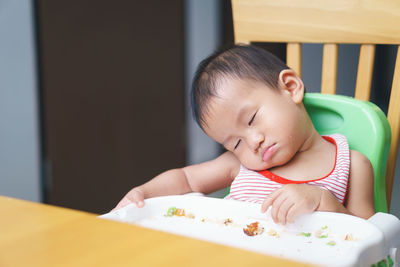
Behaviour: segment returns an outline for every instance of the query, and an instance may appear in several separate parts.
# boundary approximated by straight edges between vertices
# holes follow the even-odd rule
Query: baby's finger
[[[286,218],[288,222],[293,223],[296,218],[300,215],[304,213],[304,210],[299,205],[295,205],[291,207],[287,214]]]
[[[141,208],[144,207],[145,203],[144,205],[144,198],[141,196],[137,194],[133,194],[127,197],[129,199],[130,203],[134,203],[137,207]]]
[[[141,200],[135,203],[137,207],[141,208],[144,207],[145,204],[144,201]]]
[[[281,204],[279,208],[279,210],[277,214],[277,221],[285,225],[287,221],[287,216],[288,212],[295,204],[295,203],[287,199],[286,200],[286,201]]]
[[[268,210],[268,208],[272,205],[273,199],[268,197],[262,204],[261,208],[261,212],[264,213]]]
[[[274,202],[272,204],[271,212],[271,216],[274,222],[277,223],[279,222],[279,218],[278,215],[280,211],[282,203],[283,204],[287,200],[287,196],[283,195],[285,194],[280,194],[279,196],[275,198]]]
[[[279,195],[281,191],[280,189],[277,189],[268,196],[264,201],[261,207],[261,212],[264,213],[265,213]]]
[[[114,211],[124,207],[132,203],[128,198],[123,198],[112,211]]]

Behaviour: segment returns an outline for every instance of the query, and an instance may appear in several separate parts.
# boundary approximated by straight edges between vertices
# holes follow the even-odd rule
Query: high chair
[[[375,206],[377,211],[388,212],[390,204],[400,132],[400,2],[396,0],[337,0],[333,1],[285,0],[232,0],[235,43],[268,42],[287,42],[287,64],[301,76],[301,43],[323,43],[323,54],[321,94],[309,93],[305,96],[304,103],[319,134],[342,133],[348,138],[351,149],[358,150],[368,157],[374,167],[375,185]],[[392,44],[397,45],[398,49],[387,116],[373,103],[369,102],[376,44]],[[361,44],[354,98],[335,95],[336,90],[338,43]]]

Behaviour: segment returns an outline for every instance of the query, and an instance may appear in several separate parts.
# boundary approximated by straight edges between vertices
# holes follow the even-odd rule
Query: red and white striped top
[[[343,204],[346,196],[350,164],[350,155],[349,146],[346,137],[340,134],[331,134],[333,135],[323,136],[324,139],[334,144],[336,148],[335,162],[334,167],[329,174],[321,178],[303,181],[289,180],[274,174],[267,170],[261,171],[252,171],[241,165],[239,173],[231,185],[230,194],[224,198],[256,203],[262,204],[266,197],[274,191],[286,184],[299,184],[303,183],[318,186],[329,191],[337,198],[339,202]]]

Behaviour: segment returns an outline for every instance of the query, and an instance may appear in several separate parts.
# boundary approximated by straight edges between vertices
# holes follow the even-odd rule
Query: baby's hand
[[[294,222],[295,218],[302,214],[310,213],[316,210],[320,204],[323,192],[321,188],[315,186],[303,184],[288,184],[276,190],[267,197],[264,201],[261,208],[261,212],[266,212],[270,205],[271,207],[271,216],[275,223],[279,223],[286,224],[286,222]]]
[[[119,209],[128,205],[132,203],[136,204],[136,206],[140,208],[144,207],[145,203],[144,202],[144,195],[142,191],[136,188],[134,188],[125,195],[124,197],[117,205],[112,211]]]

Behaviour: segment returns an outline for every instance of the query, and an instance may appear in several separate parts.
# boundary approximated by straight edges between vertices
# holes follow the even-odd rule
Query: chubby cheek
[[[288,162],[292,160],[292,159],[295,155],[297,151],[297,149],[295,149],[295,145],[294,144],[290,144],[286,146],[285,145],[284,149],[279,150],[275,155],[274,160],[274,166],[279,166],[287,164]]]

